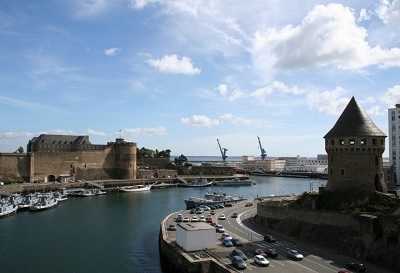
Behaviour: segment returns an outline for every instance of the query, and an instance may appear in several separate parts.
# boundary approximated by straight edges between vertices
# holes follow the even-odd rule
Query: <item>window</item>
[[[344,145],[345,144],[344,139],[339,139],[339,143],[340,145]]]
[[[350,139],[349,142],[350,145],[355,145],[355,139]]]
[[[372,143],[373,145],[377,145],[377,139],[372,139]]]
[[[333,140],[331,140],[331,145],[334,145],[335,143],[335,141]]]
[[[341,171],[341,175],[344,175],[345,171],[343,168],[339,171]]]
[[[367,140],[365,139],[361,139],[360,142],[361,145],[366,145],[367,144]]]

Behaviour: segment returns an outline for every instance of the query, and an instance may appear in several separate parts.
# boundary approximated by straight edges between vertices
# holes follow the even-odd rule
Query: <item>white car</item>
[[[199,218],[199,222],[206,222],[206,219],[204,215],[201,215]]]
[[[264,256],[260,255],[255,255],[254,258],[254,262],[261,266],[269,266],[269,262]]]
[[[288,256],[293,259],[296,260],[301,260],[303,259],[303,255],[296,250],[289,250],[288,252]]]
[[[188,216],[186,216],[183,218],[183,222],[189,222],[190,220]]]
[[[221,220],[225,220],[226,218],[225,214],[221,214],[219,218]]]
[[[222,239],[225,238],[231,240],[233,239],[232,236],[227,233],[223,233],[221,237]]]
[[[216,211],[215,210],[211,210],[210,213],[211,215],[215,215]]]
[[[223,226],[221,225],[217,225],[216,230],[216,231],[221,233],[225,232],[225,230]]]
[[[199,220],[197,216],[193,216],[191,219],[191,222],[198,222]]]

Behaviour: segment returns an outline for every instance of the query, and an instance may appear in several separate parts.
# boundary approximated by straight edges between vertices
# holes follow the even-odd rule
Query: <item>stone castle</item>
[[[137,147],[136,143],[126,142],[121,138],[117,138],[115,142],[109,142],[105,145],[92,144],[89,140],[89,136],[53,135],[42,134],[38,137],[31,138],[27,146],[27,153],[0,153],[0,175],[18,177],[22,178],[26,182],[33,182],[38,181],[42,182],[61,181],[94,180],[119,179],[134,180],[136,177],[136,157]]]

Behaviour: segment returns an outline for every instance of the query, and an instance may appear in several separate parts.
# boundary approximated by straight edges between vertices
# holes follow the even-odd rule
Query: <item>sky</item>
[[[29,140],[42,134],[88,135],[92,144],[103,144],[121,137],[142,147],[154,150],[171,150],[171,155],[200,156],[220,156],[217,138],[228,156],[261,155],[258,136],[268,157],[295,156],[315,157],[325,153],[323,136],[332,128],[345,107],[353,96],[382,131],[388,136],[388,109],[400,102],[400,0],[313,1],[309,0],[256,0],[248,1],[226,0],[57,0],[2,0],[0,6],[0,153],[15,152],[21,145],[25,150]],[[388,155],[388,143],[384,155]]]

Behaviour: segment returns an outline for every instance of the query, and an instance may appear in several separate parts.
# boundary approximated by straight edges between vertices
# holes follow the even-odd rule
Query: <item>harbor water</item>
[[[263,176],[250,176],[257,183],[253,186],[192,188],[179,187],[159,189],[138,193],[110,192],[103,196],[96,196],[83,198],[72,197],[50,210],[34,212],[26,211],[18,211],[16,215],[0,219],[0,268],[1,272],[134,272],[162,273],[158,248],[158,239],[160,223],[167,214],[185,209],[184,199],[190,197],[202,197],[207,191],[224,192],[230,195],[239,195],[251,201],[256,197],[271,195],[294,194],[317,189],[318,185],[325,184],[327,180],[313,180],[302,178],[268,177]]]

